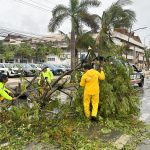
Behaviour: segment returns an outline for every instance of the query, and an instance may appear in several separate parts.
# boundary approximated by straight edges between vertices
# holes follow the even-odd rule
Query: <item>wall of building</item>
[[[121,33],[116,31],[115,30],[112,34],[114,41],[117,45],[127,44],[129,45],[129,49],[127,49],[127,58],[129,62],[136,64],[141,67],[143,64],[144,66],[145,61],[144,63],[144,49],[145,47],[143,43],[142,45],[140,38],[137,36],[131,35],[133,36],[129,37],[129,32],[128,34],[126,30],[126,33],[123,29],[123,31],[121,31]],[[122,55],[125,57],[126,57],[126,54]]]

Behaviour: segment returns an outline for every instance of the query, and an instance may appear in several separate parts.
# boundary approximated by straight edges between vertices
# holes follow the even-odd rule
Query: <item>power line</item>
[[[40,37],[38,36],[43,36],[45,35],[40,35],[33,33],[26,32],[17,30],[4,27],[0,27],[0,33],[3,34],[1,33],[8,34],[12,34],[10,33],[15,34],[17,34],[25,36],[35,36]]]
[[[51,14],[51,11],[43,7],[41,7],[32,3],[27,2],[22,0],[14,0],[17,2],[28,6],[33,7],[45,12],[50,12]]]
[[[55,5],[57,5],[51,1],[53,0],[46,0],[46,1]],[[63,5],[65,0],[62,0],[63,3]],[[70,0],[67,0],[68,1]]]
[[[44,8],[49,9],[54,9],[52,7],[50,8],[50,7],[45,5],[41,3],[38,3],[32,0],[29,0],[29,1],[34,3],[39,6],[39,5],[43,7]]]

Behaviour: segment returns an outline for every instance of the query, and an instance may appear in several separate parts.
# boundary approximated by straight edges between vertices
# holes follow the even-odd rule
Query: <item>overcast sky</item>
[[[47,33],[48,32],[48,28],[47,28],[49,21],[51,17],[51,11],[54,6],[58,4],[62,4],[67,5],[69,0],[0,0],[0,29],[3,27],[12,29],[13,30],[18,30],[24,32],[37,34],[42,35]],[[150,9],[150,1],[148,0],[133,0],[134,4],[128,8],[135,10],[134,11],[136,12],[137,20],[133,28],[133,30],[143,27],[148,27],[147,29],[141,30],[136,31],[136,35],[140,36],[143,43],[145,41],[146,44],[150,44],[150,21],[149,16],[150,12],[149,7]],[[109,7],[112,3],[116,1],[117,0],[101,0],[101,6],[98,8],[90,9],[90,12],[95,13],[99,15],[101,15],[104,10]],[[68,20],[63,23],[63,25],[58,29],[67,33],[70,32],[70,25],[69,20]],[[38,5],[40,7],[36,7],[32,5],[29,4],[31,3],[35,5]]]

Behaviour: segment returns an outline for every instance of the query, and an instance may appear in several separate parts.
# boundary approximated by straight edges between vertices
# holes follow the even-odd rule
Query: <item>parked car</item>
[[[0,63],[0,72],[9,76],[10,77],[14,77],[18,75],[17,69],[16,71],[14,68],[10,65],[12,64],[6,63]]]
[[[23,75],[27,77],[34,76],[34,74],[32,70],[34,69],[28,64],[22,63],[17,63],[16,65],[19,69]]]
[[[2,74],[6,74],[7,76],[8,71],[8,67],[7,69],[3,63],[0,63],[0,73]]]
[[[41,71],[41,68],[39,64],[29,63],[28,63],[32,68],[32,72],[35,72],[33,73]]]
[[[8,67],[8,73],[6,74],[10,77],[12,76],[16,77],[21,75],[21,71],[19,71],[18,67],[13,63],[8,63],[4,64],[7,69]]]
[[[135,66],[137,65],[132,64],[128,64],[130,65],[132,70],[132,74],[130,75],[131,83],[134,84],[138,84],[139,87],[143,87],[144,85],[144,78],[145,76],[141,69],[139,69]]]
[[[60,69],[64,72],[69,71],[68,67],[62,64],[53,64],[56,68]]]
[[[111,57],[110,56],[108,60],[111,61],[109,62],[115,65],[119,65],[117,64],[123,65],[126,69],[130,77],[130,80],[131,84],[135,85],[133,84],[138,84],[139,87],[143,87],[144,85],[144,72],[143,74],[142,70],[138,69],[135,64],[126,63],[125,61],[116,59],[116,58]]]
[[[55,75],[61,75],[63,72],[63,70],[52,64],[46,64],[48,63],[44,64],[43,65],[48,67],[53,73]]]
[[[70,71],[71,70],[71,66],[68,64],[62,64],[62,66],[67,70],[65,71]]]

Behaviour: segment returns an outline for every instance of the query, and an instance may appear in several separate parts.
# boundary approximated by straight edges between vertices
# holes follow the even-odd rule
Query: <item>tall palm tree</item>
[[[145,53],[144,57],[146,58],[147,68],[149,71],[150,65],[150,49],[145,48],[147,49],[145,49]],[[144,60],[143,61],[144,63]]]
[[[115,29],[116,28],[125,28],[129,29],[132,26],[136,19],[135,18],[135,12],[129,9],[124,9],[124,6],[126,6],[133,3],[132,2],[131,0],[118,0],[118,1],[112,4],[109,8],[104,11],[101,18],[99,19],[101,20],[100,25],[100,30],[98,39],[99,49],[99,53],[100,53],[109,49],[108,45],[110,44],[111,38],[111,30]]]
[[[61,25],[64,20],[70,18],[71,22],[71,38],[70,42],[71,50],[71,68],[74,69],[75,67],[76,62],[75,55],[76,55],[75,52],[76,35],[79,33],[80,33],[82,26],[81,22],[90,27],[94,30],[98,30],[97,17],[96,15],[92,15],[88,12],[88,8],[91,7],[98,7],[100,4],[99,0],[70,0],[69,5],[68,7],[67,7],[63,5],[57,5],[52,11],[52,16],[53,16],[51,20],[50,19],[49,28],[50,31],[54,31]]]
[[[82,53],[81,55],[82,50],[87,51],[88,51],[89,46],[91,49],[96,49],[96,42],[92,35],[93,35],[93,32],[91,31],[86,32],[88,31],[83,31],[79,34],[77,34],[76,41],[75,49],[76,55],[76,62],[77,64],[79,59],[78,54],[80,55],[80,61],[83,61],[81,60],[82,58]],[[63,36],[65,40],[68,45],[68,48],[70,48],[70,42],[71,40],[69,36],[63,32],[61,31],[58,32]],[[95,57],[95,56],[94,51],[90,51],[90,55],[94,55],[93,57]]]

